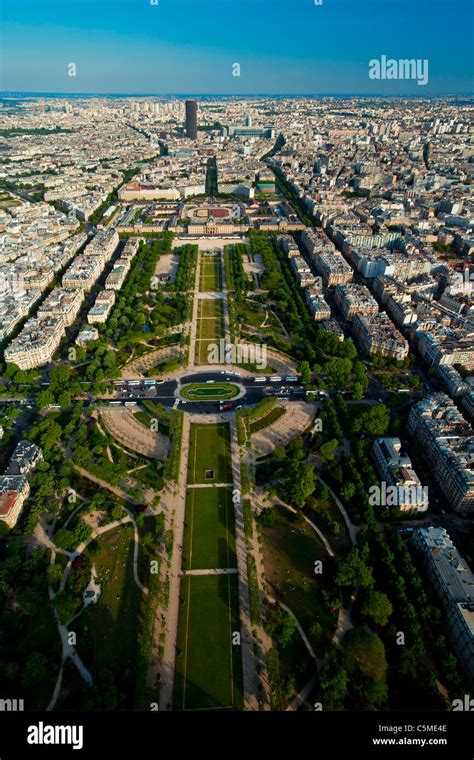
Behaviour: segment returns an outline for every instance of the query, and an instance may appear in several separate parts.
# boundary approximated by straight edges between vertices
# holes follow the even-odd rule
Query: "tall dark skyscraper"
[[[186,134],[189,139],[196,140],[197,138],[197,108],[198,110],[197,102],[193,100],[187,100],[185,104],[186,112]]]

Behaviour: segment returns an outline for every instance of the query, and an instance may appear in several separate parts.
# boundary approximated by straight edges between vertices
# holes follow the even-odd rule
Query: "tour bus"
[[[270,377],[270,382],[280,382],[282,381],[282,377],[278,376],[272,376],[274,377]]]
[[[298,377],[296,376],[287,376],[286,378],[285,376],[285,381],[288,382],[296,382],[298,381]]]
[[[145,380],[144,383],[145,386],[151,386],[155,385],[155,381],[153,380]]]
[[[115,405],[113,406],[120,405],[121,405],[122,402],[120,401],[112,401],[111,400],[110,405]]]
[[[254,382],[266,382],[266,377],[256,377],[255,379],[254,377]]]
[[[136,386],[140,385],[141,381],[137,380],[130,380],[129,382],[128,380],[128,385],[131,386]]]
[[[125,406],[127,407],[136,406],[136,402],[132,402],[128,401],[129,402],[125,402]]]

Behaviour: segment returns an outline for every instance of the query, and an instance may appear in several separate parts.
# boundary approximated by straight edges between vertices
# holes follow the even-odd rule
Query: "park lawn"
[[[106,533],[87,547],[86,553],[95,566],[101,589],[101,594],[97,604],[89,605],[76,622],[78,630],[78,652],[92,674],[96,674],[102,670],[106,670],[112,673],[117,692],[117,709],[131,709],[133,704],[139,648],[139,641],[145,604],[145,599],[135,582],[133,574],[133,555],[134,537],[132,525],[126,525],[117,530]]]
[[[198,319],[205,318],[219,318],[223,313],[223,307],[221,299],[213,298],[207,299],[200,299],[198,302]]]
[[[234,513],[232,499],[232,490],[228,488],[210,488],[188,489],[186,503],[185,526],[183,549],[183,569],[220,569],[236,567]]]
[[[240,647],[232,644],[232,632],[240,630],[238,607],[238,584],[236,575],[210,575],[206,576],[186,576],[181,579],[180,594],[181,605],[179,617],[175,679],[173,700],[175,709],[243,709],[242,685],[242,669]]]
[[[262,528],[265,570],[266,580],[275,597],[287,605],[296,616],[318,655],[322,655],[332,638],[337,623],[337,613],[333,616],[326,611],[321,594],[325,587],[324,583],[326,576],[324,570],[325,564],[330,559],[322,543],[312,528],[304,521],[298,519],[283,507],[274,508],[276,516],[273,526]],[[311,634],[311,627],[316,621],[321,625],[321,635],[316,638]],[[323,561],[323,572],[319,575],[314,574],[314,563],[318,560]]]
[[[188,464],[188,484],[211,483],[232,483],[232,478],[230,454],[230,429],[228,423],[218,423],[202,425],[196,424],[191,424]],[[213,477],[206,478],[206,471],[213,470]]]
[[[213,318],[206,318],[198,320],[197,329],[197,339],[219,339],[224,337],[224,326],[222,318],[215,319]]]
[[[347,553],[351,547],[351,542],[348,530],[344,520],[336,504],[330,495],[328,499],[317,499],[317,504],[305,507],[304,514],[321,529],[326,536],[333,549],[338,556]],[[320,517],[325,513],[339,525],[339,534],[336,535],[328,529],[327,524]]]
[[[253,434],[273,424],[285,414],[285,408],[278,406],[273,409],[266,415],[260,419],[256,420],[250,424],[250,433]]]
[[[210,340],[196,340],[196,364],[208,364],[214,362],[210,362],[209,357],[215,361],[214,356],[215,353],[216,339]],[[210,350],[212,350],[213,354],[210,354]]]
[[[220,259],[215,259],[207,260],[203,258],[201,261],[200,276],[200,286],[199,288],[201,292],[214,292],[222,289],[222,281],[221,264]]]

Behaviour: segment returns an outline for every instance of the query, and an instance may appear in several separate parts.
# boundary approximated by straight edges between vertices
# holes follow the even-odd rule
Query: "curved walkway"
[[[339,498],[336,495],[329,485],[325,482],[319,473],[316,468],[316,474],[321,483],[326,487],[337,505],[342,515],[349,533],[350,539],[353,546],[357,545],[357,537],[360,527],[354,525],[350,519],[348,514]]]
[[[276,504],[282,506],[293,513],[301,515],[307,524],[315,531],[322,542],[327,552],[331,557],[335,557],[335,554],[330,545],[327,539],[322,532],[319,527],[314,524],[308,517],[295,508],[284,502],[278,497],[274,497],[272,506]]]
[[[58,592],[54,592],[50,585],[49,590],[49,597],[52,602],[57,594],[64,590],[74,559],[82,554],[88,545],[99,536],[122,525],[132,522],[134,527],[134,546],[133,567],[134,579],[136,584],[142,593],[148,594],[148,589],[143,586],[138,575],[138,563],[139,535],[136,523],[132,514],[124,506],[127,516],[94,530],[88,540],[80,544],[73,553],[68,553],[70,558],[64,570]],[[82,608],[69,620],[64,625],[60,621],[53,606],[53,610],[61,640],[62,648],[62,660],[55,686],[47,711],[53,710],[59,697],[61,689],[64,664],[67,658],[71,659],[83,679],[88,685],[92,685],[93,679],[90,673],[84,665],[74,645],[70,644],[68,627],[75,619],[79,617],[88,605],[84,603]],[[53,551],[57,548],[51,541],[51,547]],[[54,552],[51,559],[54,563]]]

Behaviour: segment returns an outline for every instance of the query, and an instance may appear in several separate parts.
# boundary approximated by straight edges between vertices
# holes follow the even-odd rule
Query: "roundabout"
[[[193,383],[181,386],[179,390],[180,397],[188,401],[218,401],[231,400],[236,398],[241,394],[242,390],[238,385],[226,382],[206,382],[204,383]]]

